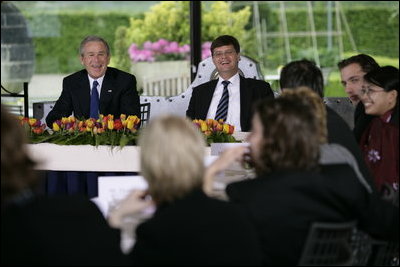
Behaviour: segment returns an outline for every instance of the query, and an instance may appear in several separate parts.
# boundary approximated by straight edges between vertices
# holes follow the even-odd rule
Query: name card
[[[91,200],[99,206],[99,208],[103,213],[106,217],[111,208],[118,204],[118,202],[125,198],[131,191],[136,190],[147,190],[148,186],[147,181],[141,176],[99,176],[98,179],[98,197]]]
[[[228,148],[234,147],[237,146],[249,146],[249,143],[211,143],[211,155],[214,156],[219,156],[222,152]]]

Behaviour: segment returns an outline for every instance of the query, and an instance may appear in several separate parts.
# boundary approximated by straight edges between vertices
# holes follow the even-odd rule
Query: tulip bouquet
[[[239,142],[232,135],[234,131],[234,126],[223,122],[223,120],[221,120],[217,121],[212,119],[200,120],[196,119],[192,121],[201,131],[205,136],[206,140],[209,145],[212,143],[228,143]]]
[[[114,115],[108,115],[106,116],[100,115],[98,120],[92,118],[84,120],[79,120],[72,116],[67,118],[63,118],[54,122],[52,126],[52,130],[46,130],[46,125],[35,119],[20,117],[20,122],[27,132],[30,138],[31,143],[51,143],[63,145],[105,145],[118,146],[122,147],[126,145],[136,145],[137,131],[141,120],[136,116],[128,116],[121,114],[120,118],[114,120]]]

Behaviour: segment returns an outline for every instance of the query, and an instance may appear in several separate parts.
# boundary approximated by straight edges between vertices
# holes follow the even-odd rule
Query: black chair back
[[[352,249],[350,244],[350,240],[353,230],[356,226],[356,221],[349,221],[351,222],[337,223],[328,223],[316,222],[312,224],[305,243],[299,263],[300,266],[348,266],[352,265],[353,257]]]
[[[140,106],[141,116],[140,114],[141,124],[142,127],[148,123],[150,119],[150,111],[151,103],[149,102],[147,103],[141,103]]]

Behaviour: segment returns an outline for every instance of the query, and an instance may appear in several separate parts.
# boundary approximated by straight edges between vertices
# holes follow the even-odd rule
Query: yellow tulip
[[[108,120],[108,124],[107,125],[109,130],[113,130],[114,126],[114,121],[112,120]]]
[[[223,130],[225,134],[226,132],[228,135],[230,128],[229,130],[229,125],[228,124],[224,124],[223,126]]]
[[[205,121],[201,121],[201,131],[203,132],[207,131],[208,128],[206,122]]]
[[[128,121],[127,126],[126,127],[131,130],[132,128],[133,130],[134,125],[134,121],[131,119],[126,120]]]
[[[38,119],[32,118],[30,118],[29,121],[29,125],[31,125],[31,126],[35,124],[37,120]]]
[[[89,128],[93,128],[94,124],[94,122],[93,121],[89,119],[89,120],[86,121],[86,126]]]
[[[55,131],[59,131],[60,129],[59,125],[55,122],[53,122],[53,130]]]

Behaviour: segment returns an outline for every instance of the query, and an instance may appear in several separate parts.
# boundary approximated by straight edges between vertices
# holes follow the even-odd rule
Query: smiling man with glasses
[[[238,40],[234,37],[229,35],[221,35],[212,42],[211,49],[212,59],[219,75],[219,80],[213,80],[193,88],[192,95],[186,115],[192,119],[221,119],[230,124],[235,125],[235,131],[250,131],[251,127],[252,109],[253,103],[262,98],[274,98],[273,92],[269,84],[265,81],[248,78],[243,77],[239,75],[240,47]]]

